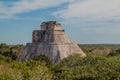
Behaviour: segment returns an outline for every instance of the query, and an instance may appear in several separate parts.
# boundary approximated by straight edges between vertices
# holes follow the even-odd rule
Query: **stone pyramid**
[[[84,52],[82,51],[78,45],[70,41],[67,37],[64,30],[61,29],[61,24],[60,24],[55,21],[50,21],[48,22],[43,22],[41,26],[41,30],[34,30],[32,36],[32,43],[27,43],[25,47],[21,50],[21,52],[18,57],[17,60],[20,61],[26,61],[30,59],[34,58],[35,55],[38,55],[43,54],[47,56],[48,58],[54,62],[57,62],[64,58],[65,58],[70,55],[76,54],[80,54],[82,58],[83,57],[85,57],[86,56]]]

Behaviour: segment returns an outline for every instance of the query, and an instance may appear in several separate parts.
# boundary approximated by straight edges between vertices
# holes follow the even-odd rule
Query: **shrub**
[[[116,49],[118,50],[112,50],[114,51],[110,52],[108,56],[116,56],[120,55],[120,49]]]
[[[46,56],[43,54],[39,54],[41,55],[35,55],[33,59],[33,60],[42,62],[46,64],[47,65],[51,65],[52,63],[50,59]]]

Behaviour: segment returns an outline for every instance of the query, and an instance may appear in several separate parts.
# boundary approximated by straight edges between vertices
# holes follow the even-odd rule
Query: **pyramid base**
[[[80,49],[78,45],[74,43],[59,44],[53,43],[45,43],[41,42],[43,43],[27,43],[26,45],[22,50],[17,59],[17,61],[26,61],[30,59],[34,58],[35,55],[38,55],[43,54],[48,57],[48,58],[54,62],[58,62],[62,59],[68,57],[70,55],[76,54],[80,54],[82,56],[80,57],[85,57],[86,56],[84,52]]]

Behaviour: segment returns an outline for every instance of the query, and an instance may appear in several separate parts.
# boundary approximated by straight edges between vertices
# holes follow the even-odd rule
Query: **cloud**
[[[106,35],[107,34],[114,33],[118,33],[120,32],[118,28],[119,27],[115,27],[113,24],[117,25],[116,26],[120,26],[119,22],[116,23],[116,24],[111,21],[116,21],[119,20],[120,20],[120,1],[118,0],[58,0],[60,1],[56,0],[18,0],[20,1],[11,2],[7,3],[3,1],[0,1],[0,19],[10,19],[12,18],[17,19],[21,19],[15,15],[18,14],[32,11],[41,9],[46,8],[46,9],[52,7],[60,6],[61,4],[68,3],[65,8],[62,9],[52,13],[52,15],[57,17],[58,18],[62,18],[62,23],[72,25],[70,26],[75,26],[82,27],[83,30],[86,30],[101,33],[106,33],[103,31],[107,31]],[[113,23],[112,25],[109,24],[112,24],[108,21],[110,21]],[[88,27],[89,25],[89,29]],[[92,27],[93,26],[95,27]],[[103,26],[105,27],[102,27]]]
[[[58,0],[60,1],[56,0],[22,0],[14,2],[13,1],[8,3],[3,1],[0,1],[0,17],[1,19],[6,18],[4,19],[9,18],[14,18],[16,14],[28,12],[35,10],[42,9],[42,8],[46,8],[58,6],[64,3],[68,2],[72,2],[74,0]]]
[[[52,14],[53,15],[62,19],[63,19],[62,21],[64,24],[68,24],[74,27],[77,26],[75,27],[80,27],[81,31],[82,29],[84,33],[85,32],[97,34],[111,35],[113,35],[111,34],[116,35],[120,34],[120,0],[85,0],[81,1],[76,1],[73,3],[67,4],[69,5],[65,8],[61,10],[57,11]]]
[[[120,0],[86,0],[82,1],[77,1],[68,5],[68,7],[65,7],[67,8],[53,13],[53,15],[64,19],[80,18],[84,18],[90,20],[90,19],[95,20],[99,20],[110,19],[114,19],[119,17],[120,19],[120,13],[119,15],[120,11],[120,7],[119,3],[120,5]]]

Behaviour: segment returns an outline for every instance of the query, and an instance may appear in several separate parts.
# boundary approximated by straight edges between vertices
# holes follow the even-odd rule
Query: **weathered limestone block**
[[[33,31],[32,39],[32,43],[27,43],[25,47],[21,50],[21,52],[18,57],[17,60],[20,61],[26,61],[33,58],[36,55],[44,54],[45,55],[51,60],[54,62],[57,62],[66,57],[70,55],[76,54],[80,54],[82,58],[83,57],[85,57],[86,56],[84,52],[82,51],[78,45],[70,41],[67,37],[64,31],[64,30],[61,29],[60,24],[55,22],[56,21],[51,21],[47,22],[43,22],[41,26],[41,30],[37,30]]]

